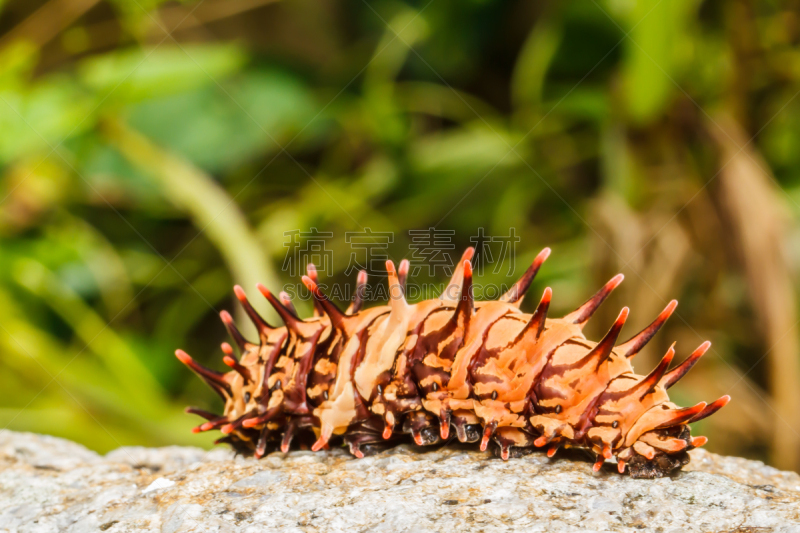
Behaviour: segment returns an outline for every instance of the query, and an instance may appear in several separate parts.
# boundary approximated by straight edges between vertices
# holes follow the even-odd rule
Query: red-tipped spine
[[[346,314],[351,315],[355,314],[359,312],[363,304],[366,288],[368,276],[366,270],[360,270],[357,276],[356,287],[352,302],[346,311]]]
[[[583,326],[600,306],[621,283],[624,279],[624,275],[618,274],[608,282],[593,296],[577,309],[564,317],[565,321],[574,323]]]
[[[514,342],[515,344],[521,342],[525,339],[529,339],[532,334],[534,340],[538,340],[545,328],[547,314],[552,296],[552,289],[548,286],[544,291],[542,298],[536,310],[530,320],[518,335]]]
[[[449,282],[444,291],[440,296],[440,300],[456,302],[459,297],[456,293],[456,289],[462,286],[463,274],[463,266],[466,262],[470,262],[474,255],[475,251],[474,247],[468,247],[464,252]]]
[[[523,275],[499,300],[519,305],[543,264],[549,256],[551,252],[550,248],[544,248],[536,257],[533,262]]]
[[[708,405],[699,413],[692,418],[690,422],[696,422],[701,420],[713,414],[723,407],[728,404],[731,398],[727,395],[725,395]]]
[[[227,311],[223,310],[219,315],[229,334],[239,349],[241,353],[245,352],[249,343],[243,336],[234,323],[232,316]]]
[[[279,294],[279,299],[282,305],[292,313],[297,316],[297,312],[288,293],[282,290]]]
[[[280,412],[280,405],[271,409],[260,415],[253,417],[247,418],[242,421],[242,426],[246,428],[250,428],[262,425],[271,420]]]
[[[264,285],[258,283],[256,286],[259,291],[268,301],[273,307],[284,322],[286,326],[290,331],[299,332],[301,327],[302,321],[297,317],[295,313],[286,308]]]
[[[209,421],[219,418],[219,415],[201,409],[196,407],[188,407],[183,411],[189,414],[193,414],[201,417]]]
[[[596,368],[599,368],[602,363],[608,359],[611,355],[616,342],[627,318],[630,310],[625,306],[621,311],[614,323],[602,340],[585,356],[581,360],[579,364],[587,364],[591,361],[596,361]]]
[[[459,300],[453,318],[458,324],[466,330],[475,311],[473,291],[473,275],[471,263],[467,260],[462,263],[463,275],[463,281]]]
[[[711,345],[710,341],[705,341],[685,360],[679,365],[671,371],[666,374],[663,379],[663,385],[666,390],[671,387],[679,380],[686,375],[697,362],[707,351]]]
[[[244,290],[238,285],[234,285],[234,292],[248,316],[258,330],[261,337],[265,338],[274,328],[267,323],[253,307],[247,298]]]
[[[252,377],[249,370],[245,367],[239,363],[232,357],[226,354],[223,358],[223,362],[242,376],[242,378],[247,382],[252,382]]]
[[[218,417],[203,424],[198,427],[199,432],[203,432],[218,428],[224,425],[229,422],[227,417],[221,416],[223,417]]]
[[[399,283],[405,292],[406,288],[407,280],[410,268],[410,262],[406,259],[402,259],[398,267],[398,277]]]
[[[223,389],[228,395],[232,395],[229,383],[225,379],[224,374],[214,371],[203,366],[194,361],[192,357],[188,355],[185,351],[178,349],[174,353],[179,360],[202,378],[216,391],[224,398],[225,397],[222,393]]]
[[[625,356],[630,358],[637,354],[656,334],[666,322],[674,311],[678,304],[677,300],[672,300],[653,322],[648,326],[629,340],[617,347],[619,352]]]
[[[674,344],[673,344],[657,366],[643,379],[637,384],[636,389],[640,394],[639,399],[641,401],[648,395],[653,392],[671,363],[675,354]]]
[[[316,301],[318,302],[325,313],[330,318],[332,325],[337,326],[343,324],[346,318],[346,317],[333,302],[329,300],[327,296],[322,292],[318,284],[308,276],[303,276],[302,281],[312,293]]]
[[[679,409],[674,410],[672,418],[670,420],[659,425],[656,429],[661,428],[670,427],[689,422],[703,412],[707,405],[706,402],[699,402],[696,406]]]

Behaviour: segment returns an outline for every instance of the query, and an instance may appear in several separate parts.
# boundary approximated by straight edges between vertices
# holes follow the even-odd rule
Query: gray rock
[[[48,436],[0,431],[0,531],[23,532],[228,532],[468,532],[538,532],[609,531],[800,533],[800,476],[743,459],[720,456],[700,450],[692,451],[692,462],[677,476],[655,480],[636,480],[616,474],[613,464],[593,475],[590,462],[577,456],[557,456],[551,460],[538,453],[506,462],[468,448],[451,447],[421,452],[405,445],[358,461],[342,451],[274,453],[259,461],[241,457],[221,448],[210,452],[192,448],[121,448],[103,457],[76,444]]]

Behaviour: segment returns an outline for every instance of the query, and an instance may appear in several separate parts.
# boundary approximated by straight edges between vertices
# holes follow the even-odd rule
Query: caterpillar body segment
[[[366,272],[359,272],[355,298],[344,313],[321,291],[313,264],[302,280],[314,296],[314,316],[301,320],[285,292],[277,297],[260,284],[258,290],[276,310],[284,325],[270,326],[251,306],[242,287],[233,289],[259,334],[258,344],[244,339],[226,311],[220,315],[240,354],[237,360],[232,346],[222,343],[223,361],[231,370],[225,374],[202,367],[183,351],[176,351],[177,358],[201,377],[226,402],[223,414],[218,416],[192,407],[187,410],[207,420],[192,431],[219,430],[227,436],[219,440],[258,457],[275,448],[287,452],[294,444],[317,451],[341,440],[355,456],[408,440],[422,446],[456,440],[486,449],[490,445],[503,460],[540,447],[551,457],[562,447],[587,449],[596,455],[595,471],[607,460],[616,458],[618,471],[637,477],[661,477],[689,462],[687,451],[706,443],[705,437],[692,437],[688,424],[713,414],[729,401],[729,396],[683,409],[669,401],[667,389],[688,372],[711,345],[706,341],[677,367],[669,370],[676,352],[672,346],[656,368],[643,377],[634,373],[629,360],[653,337],[675,310],[675,300],[646,328],[623,343],[618,342],[629,311],[625,307],[599,343],[587,340],[581,329],[624,277],[615,276],[583,305],[560,319],[547,316],[553,290],[546,288],[533,315],[519,310],[523,297],[551,250],[544,248],[521,278],[498,301],[474,301],[471,247],[464,254],[441,297],[410,304],[404,297],[409,262],[388,263],[389,305],[362,309]]]

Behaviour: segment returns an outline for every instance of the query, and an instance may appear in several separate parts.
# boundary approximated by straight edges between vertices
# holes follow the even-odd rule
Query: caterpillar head
[[[665,476],[687,464],[689,460],[688,451],[705,442],[705,437],[698,437],[692,438],[689,426],[685,424],[651,431],[646,433],[635,442],[634,446],[619,454],[618,459],[618,468],[623,471],[626,466],[631,477],[651,479]],[[695,443],[693,439],[702,439],[702,443]],[[663,447],[659,448],[660,443]]]
[[[687,463],[689,459],[686,452],[694,448],[704,445],[707,441],[706,437],[692,437],[688,424],[706,418],[728,403],[730,396],[724,396],[708,405],[703,401],[692,407],[680,408],[668,401],[660,402],[647,408],[639,414],[632,410],[625,410],[627,402],[612,402],[608,400],[600,407],[597,418],[603,421],[588,432],[587,436],[596,452],[605,458],[610,459],[613,453],[617,455],[619,472],[623,473],[627,465],[631,476],[649,478],[662,477]],[[609,409],[611,402],[616,407],[623,407],[620,411],[610,413]],[[626,411],[635,415],[626,418]]]
[[[613,381],[597,402],[597,411],[587,437],[596,451],[607,458],[611,457],[613,451],[617,456],[620,473],[628,465],[631,475],[638,477],[660,477],[685,464],[688,460],[687,451],[702,445],[708,440],[704,437],[692,437],[688,425],[709,416],[728,403],[729,397],[725,396],[709,404],[702,402],[692,407],[680,408],[669,401],[667,390],[682,377],[710,347],[710,343],[706,342],[699,347],[680,365],[671,371],[666,372],[676,352],[672,346],[657,367],[647,376],[640,378],[632,374],[624,375]]]

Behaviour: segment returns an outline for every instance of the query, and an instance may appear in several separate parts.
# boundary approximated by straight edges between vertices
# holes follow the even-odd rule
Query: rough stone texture
[[[557,456],[551,460],[538,453],[504,462],[486,453],[453,447],[423,452],[404,446],[365,459],[355,460],[342,451],[275,453],[259,461],[236,456],[222,448],[209,452],[191,448],[121,448],[103,457],[76,444],[52,437],[0,431],[0,531],[27,532],[166,532],[403,532],[609,531],[712,532],[800,532],[800,476],[743,459],[724,457],[700,450],[692,451],[692,463],[675,477],[656,480],[636,480],[616,474],[613,464],[593,475],[590,462],[577,456]]]

